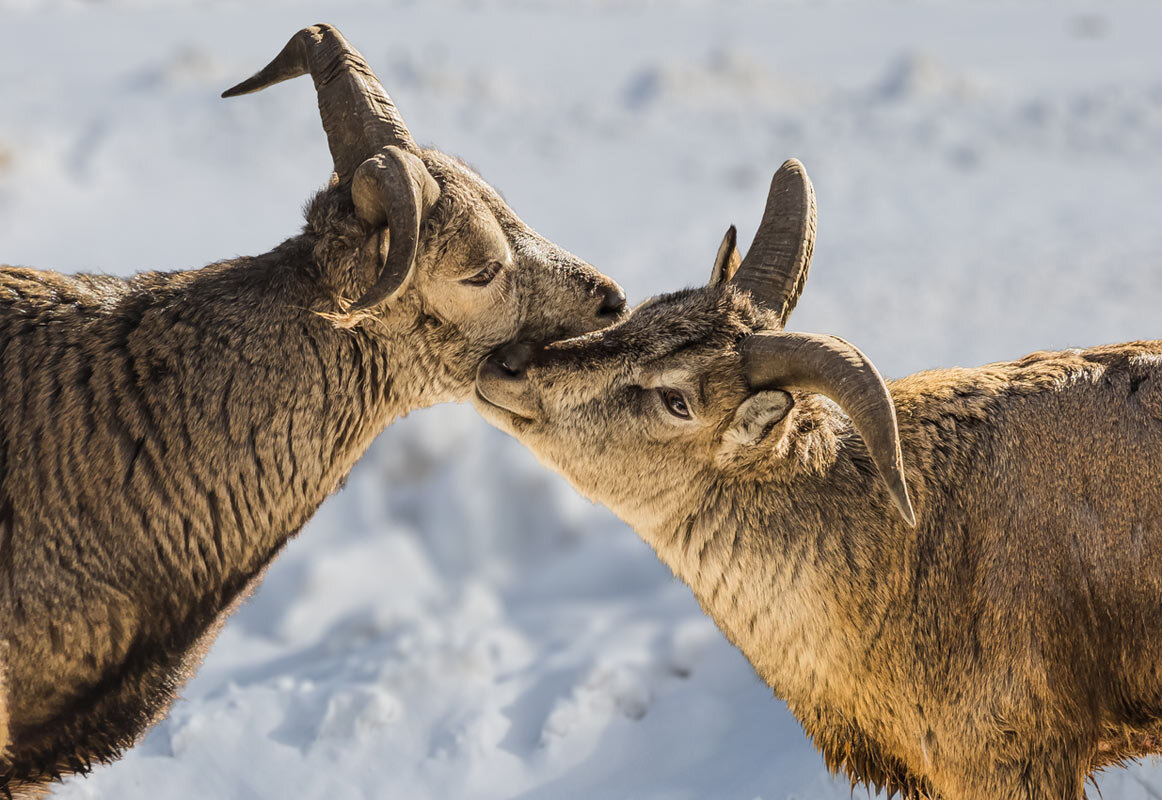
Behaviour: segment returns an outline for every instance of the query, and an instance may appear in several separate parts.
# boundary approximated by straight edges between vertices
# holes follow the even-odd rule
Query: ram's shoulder
[[[1120,393],[1120,389],[1138,391],[1144,383],[1162,375],[1162,341],[1136,341],[1097,347],[1034,352],[1020,359],[974,367],[958,367],[922,371],[890,383],[892,395],[902,415],[927,417],[932,415],[984,413],[997,404],[1037,395],[1095,391]]]

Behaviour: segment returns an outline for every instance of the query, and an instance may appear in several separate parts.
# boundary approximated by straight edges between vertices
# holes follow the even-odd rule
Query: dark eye
[[[659,388],[658,392],[663,404],[669,413],[681,419],[691,419],[691,414],[687,402],[683,394],[675,389],[667,388]]]
[[[490,283],[500,272],[503,267],[503,263],[499,261],[492,261],[477,273],[468,278],[463,279],[462,283],[475,286],[484,286]]]

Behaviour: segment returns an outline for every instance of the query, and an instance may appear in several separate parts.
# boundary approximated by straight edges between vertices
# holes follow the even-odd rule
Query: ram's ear
[[[735,226],[731,225],[728,229],[719,248],[708,286],[716,286],[728,282],[733,278],[741,263],[741,256],[737,247],[737,235]]]
[[[794,404],[790,394],[781,390],[774,389],[755,392],[739,406],[729,427],[723,436],[718,456],[719,465],[725,466],[734,461],[747,458],[754,447],[766,441],[776,442],[785,434],[789,417]]]

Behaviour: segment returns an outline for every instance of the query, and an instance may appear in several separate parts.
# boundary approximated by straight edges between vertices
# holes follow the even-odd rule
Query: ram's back
[[[1156,527],[1162,533],[1162,368],[1162,341],[1146,341],[1084,349],[1034,353],[1020,360],[970,369],[942,370],[916,374],[893,385],[909,469],[915,473],[922,501],[952,520],[959,509],[1006,531],[1005,542],[1019,543],[1022,552],[1046,557],[1070,551],[1069,562],[1100,578],[1116,564],[1139,565],[1144,534]]]
[[[108,365],[117,310],[126,293],[126,282],[115,277],[82,275],[74,276],[24,268],[0,267],[0,524],[11,517],[13,504],[19,507],[35,499],[34,508],[43,511],[48,500],[43,490],[29,494],[21,483],[41,465],[52,470],[45,478],[69,466],[63,463],[37,465],[43,455],[68,439],[78,446],[93,432],[82,428],[93,424],[102,398],[96,398],[94,372],[101,373]],[[11,566],[12,554],[7,558],[0,557],[0,571]],[[11,539],[0,536],[0,554],[6,541],[12,547]]]
[[[914,641],[932,669],[979,676],[980,700],[995,711],[995,724],[1017,729],[1055,717],[1078,727],[1100,728],[1105,761],[1154,749],[1162,712],[1162,417],[1162,341],[1144,341],[1079,350],[1035,353],[1015,362],[921,373],[894,383],[911,483],[918,495],[921,523],[907,557],[914,607],[929,610],[915,616]]]

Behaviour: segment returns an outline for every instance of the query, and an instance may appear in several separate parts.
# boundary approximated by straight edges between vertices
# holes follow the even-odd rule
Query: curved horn
[[[377,260],[376,283],[347,311],[357,312],[379,304],[395,293],[403,286],[415,262],[421,224],[440,196],[440,188],[419,157],[396,146],[388,146],[361,164],[355,171],[352,183],[352,198],[358,215],[363,221],[380,228],[386,227],[390,234],[389,247],[385,258],[380,256],[381,248],[374,248]]]
[[[221,97],[227,98],[258,91],[274,84],[309,73],[316,88],[322,123],[327,135],[336,173],[341,183],[350,180],[358,166],[385,146],[394,145],[410,152],[419,152],[416,145],[392,101],[365,60],[332,25],[320,24],[299,31],[267,66],[250,78],[224,92]]]
[[[765,305],[780,314],[783,326],[792,312],[802,291],[809,271],[816,231],[816,204],[813,186],[802,164],[795,158],[785,162],[773,176],[763,217],[750,249],[742,261],[734,280],[735,285],[747,290]]]
[[[762,332],[749,337],[742,345],[742,361],[745,374],[751,388],[772,388],[795,389],[822,394],[835,402],[847,413],[866,444],[870,455],[887,487],[893,503],[909,526],[915,526],[915,517],[909,498],[904,474],[899,435],[893,401],[882,378],[870,360],[854,346],[840,338],[826,335],[780,332]]]

